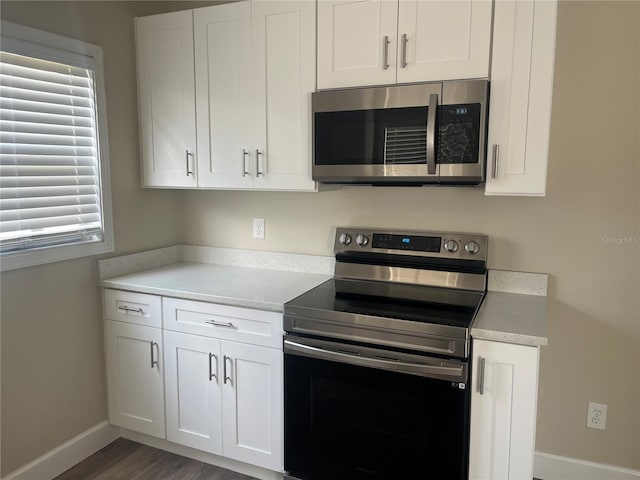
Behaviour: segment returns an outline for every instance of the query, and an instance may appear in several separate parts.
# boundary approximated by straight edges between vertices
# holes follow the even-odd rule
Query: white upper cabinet
[[[545,196],[553,81],[557,1],[553,0],[503,0],[495,3],[492,62],[491,71],[491,93],[489,115],[487,180],[485,194],[490,195],[518,195]]]
[[[315,87],[315,5],[311,2],[262,0],[221,5],[194,10],[194,31],[196,66],[196,90],[198,109],[199,186],[206,188],[288,190],[315,190],[315,183],[311,179],[311,95]]]
[[[138,87],[142,172],[142,185],[149,187],[178,187],[185,188],[197,186],[196,157],[196,121],[194,71],[193,33],[191,10],[136,19],[137,56],[138,62]]]
[[[251,123],[252,115],[251,32],[251,6],[249,2],[239,2],[194,10],[194,30],[196,85],[198,112],[197,130],[199,155],[198,164],[200,187],[216,187],[238,189],[253,187],[253,174],[250,163],[251,150],[253,145]]]
[[[492,2],[488,0],[435,1],[431,0],[370,0],[350,1],[318,0],[318,89],[484,77],[488,77]]]

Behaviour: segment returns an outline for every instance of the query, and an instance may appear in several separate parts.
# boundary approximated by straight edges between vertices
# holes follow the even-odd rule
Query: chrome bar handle
[[[435,144],[436,126],[436,118],[438,103],[438,94],[434,93],[430,95],[427,119],[426,144],[427,166],[427,173],[433,176],[436,172]]]
[[[491,174],[491,178],[493,179],[497,179],[498,178],[498,174],[499,152],[499,144],[494,144],[493,147],[493,158]]]
[[[191,157],[193,157],[193,153],[188,150],[190,149],[186,149],[186,156],[185,154],[186,162],[186,172],[187,176],[192,175],[193,175],[193,171],[190,170],[190,166],[189,159]]]
[[[153,370],[154,366],[159,365],[158,360],[154,359],[154,346],[155,346],[159,354],[159,347],[157,343],[153,341],[150,342],[151,363],[151,367]]]
[[[209,353],[209,381],[211,381],[215,378],[217,383],[218,378],[217,376],[218,368],[218,358],[215,354],[211,353]],[[216,362],[215,373],[214,373],[212,365],[212,358],[215,358]]]
[[[483,395],[484,393],[485,369],[485,366],[486,360],[484,357],[479,357],[478,376],[478,384],[477,389],[480,395]]]
[[[228,328],[235,328],[234,324],[231,322],[218,322],[214,320],[209,320],[204,322],[210,325],[223,327]]]
[[[247,158],[249,154],[248,150],[243,148],[242,151],[242,157],[243,161],[242,166],[242,177],[247,177],[245,176],[249,174],[247,167]]]
[[[143,308],[142,307],[138,308],[132,308],[125,306],[119,306],[118,309],[119,310],[129,313],[138,313],[142,315],[144,314]]]
[[[232,359],[229,357],[225,355],[224,357],[223,355],[223,370],[224,384],[226,384],[228,379],[229,383],[233,382],[232,381],[232,379],[227,373],[227,361],[228,359],[231,363],[231,367],[233,366],[232,363]]]
[[[260,175],[264,175],[265,173],[261,167],[261,161],[263,158],[263,153],[260,149],[256,149],[256,177],[259,177]]]
[[[406,34],[402,34],[402,57],[401,66],[402,68],[406,68],[408,64],[407,61],[407,51],[408,35]]]
[[[383,70],[388,70],[390,66],[389,63],[389,47],[390,43],[388,35],[385,35],[383,39]]]

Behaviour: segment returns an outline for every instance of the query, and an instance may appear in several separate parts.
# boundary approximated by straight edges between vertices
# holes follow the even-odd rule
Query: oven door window
[[[469,392],[450,382],[294,355],[285,354],[285,470],[294,477],[306,480],[374,479],[379,480],[426,478],[466,479],[468,466],[468,438]]]
[[[319,112],[315,114],[315,165],[383,165],[426,164],[426,128],[428,107],[416,107],[330,112]]]

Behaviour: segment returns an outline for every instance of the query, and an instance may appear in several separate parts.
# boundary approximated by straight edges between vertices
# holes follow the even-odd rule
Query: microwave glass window
[[[331,112],[319,112],[315,114],[315,165],[360,165],[426,163],[426,124],[428,107],[401,108]]]

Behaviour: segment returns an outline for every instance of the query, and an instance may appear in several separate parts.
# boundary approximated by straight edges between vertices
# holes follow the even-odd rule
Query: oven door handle
[[[466,365],[462,364],[454,366],[433,365],[396,360],[392,356],[394,352],[380,351],[381,357],[374,357],[325,349],[284,339],[284,353],[331,361],[353,365],[415,375],[425,377],[462,383],[466,383]]]

